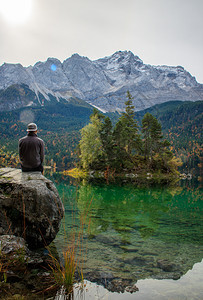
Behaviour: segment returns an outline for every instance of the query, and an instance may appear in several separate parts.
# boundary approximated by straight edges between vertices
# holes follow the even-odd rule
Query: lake
[[[183,180],[173,186],[152,186],[146,181],[146,186],[129,183],[113,183],[109,184],[99,183],[90,183],[84,180],[80,182],[58,173],[54,173],[51,177],[46,174],[55,184],[64,203],[65,211],[65,217],[60,231],[55,240],[55,244],[60,254],[74,238],[78,254],[78,265],[82,268],[86,286],[82,293],[75,286],[74,299],[110,299],[115,300],[120,299],[124,300],[131,299],[203,299],[203,289],[202,285],[203,279],[203,238],[202,234],[203,224],[203,211],[202,190],[200,183],[189,180]]]

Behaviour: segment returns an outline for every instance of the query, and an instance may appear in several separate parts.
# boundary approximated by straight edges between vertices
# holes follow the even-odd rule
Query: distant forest
[[[173,152],[175,156],[180,158],[183,163],[179,170],[183,171],[183,172],[201,175],[203,167],[202,156],[203,158],[203,101],[189,102],[181,102],[179,101],[175,102],[170,102],[154,106],[148,110],[135,115],[139,121],[145,112],[149,111],[159,120],[162,125],[163,133],[164,136],[171,144],[169,149]]]
[[[32,113],[34,117],[34,122],[38,123],[39,131],[39,136],[45,141],[46,147],[46,159],[45,163],[49,165],[54,163],[59,168],[70,169],[78,163],[78,158],[77,154],[78,150],[77,146],[81,138],[81,134],[80,130],[90,122],[90,117],[93,112],[93,108],[70,103],[52,103],[43,107],[23,108],[12,111],[0,112],[0,147],[0,166],[19,166],[18,161],[18,139],[26,134],[26,124],[22,123],[20,116],[27,111]],[[183,164],[179,169],[187,173],[200,174],[202,167],[202,148],[203,101],[191,102],[173,101],[154,106],[144,111],[134,113],[136,118],[138,127],[138,133],[141,133],[142,119],[147,112],[157,119],[161,125],[163,134],[163,138],[170,142],[169,150],[178,158],[182,160]],[[108,113],[103,116],[108,116],[114,126],[121,116],[117,113]]]

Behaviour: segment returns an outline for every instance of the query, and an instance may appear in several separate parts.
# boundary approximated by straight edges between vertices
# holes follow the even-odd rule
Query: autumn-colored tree
[[[100,135],[100,133],[102,125],[100,120],[96,113],[91,116],[91,122],[87,125],[81,130],[81,139],[79,143],[80,149],[80,158],[82,166],[82,167],[86,169],[94,165],[94,163],[98,161],[100,157],[104,154],[103,147]]]

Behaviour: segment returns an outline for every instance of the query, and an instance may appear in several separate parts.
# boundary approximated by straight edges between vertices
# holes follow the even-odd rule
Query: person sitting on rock
[[[37,134],[37,125],[34,123],[29,123],[27,129],[28,134],[24,137],[19,140],[19,154],[22,171],[22,172],[26,172],[41,171],[43,174],[43,165],[42,165],[44,158],[44,144],[43,140],[38,137]]]

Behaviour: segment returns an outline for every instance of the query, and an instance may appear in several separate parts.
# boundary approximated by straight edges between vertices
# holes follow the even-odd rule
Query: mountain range
[[[18,108],[29,106],[34,107],[43,106],[55,102],[86,103],[99,109],[104,112],[124,111],[126,96],[128,90],[133,97],[133,104],[135,107],[135,111],[143,110],[154,105],[170,101],[194,101],[203,100],[203,84],[198,83],[194,77],[181,66],[174,67],[170,66],[153,66],[148,64],[144,64],[140,58],[129,51],[119,51],[110,56],[93,61],[88,58],[75,54],[62,63],[57,58],[49,58],[44,62],[37,62],[34,66],[24,67],[20,64],[12,64],[4,63],[0,68],[0,111],[12,110]]]

